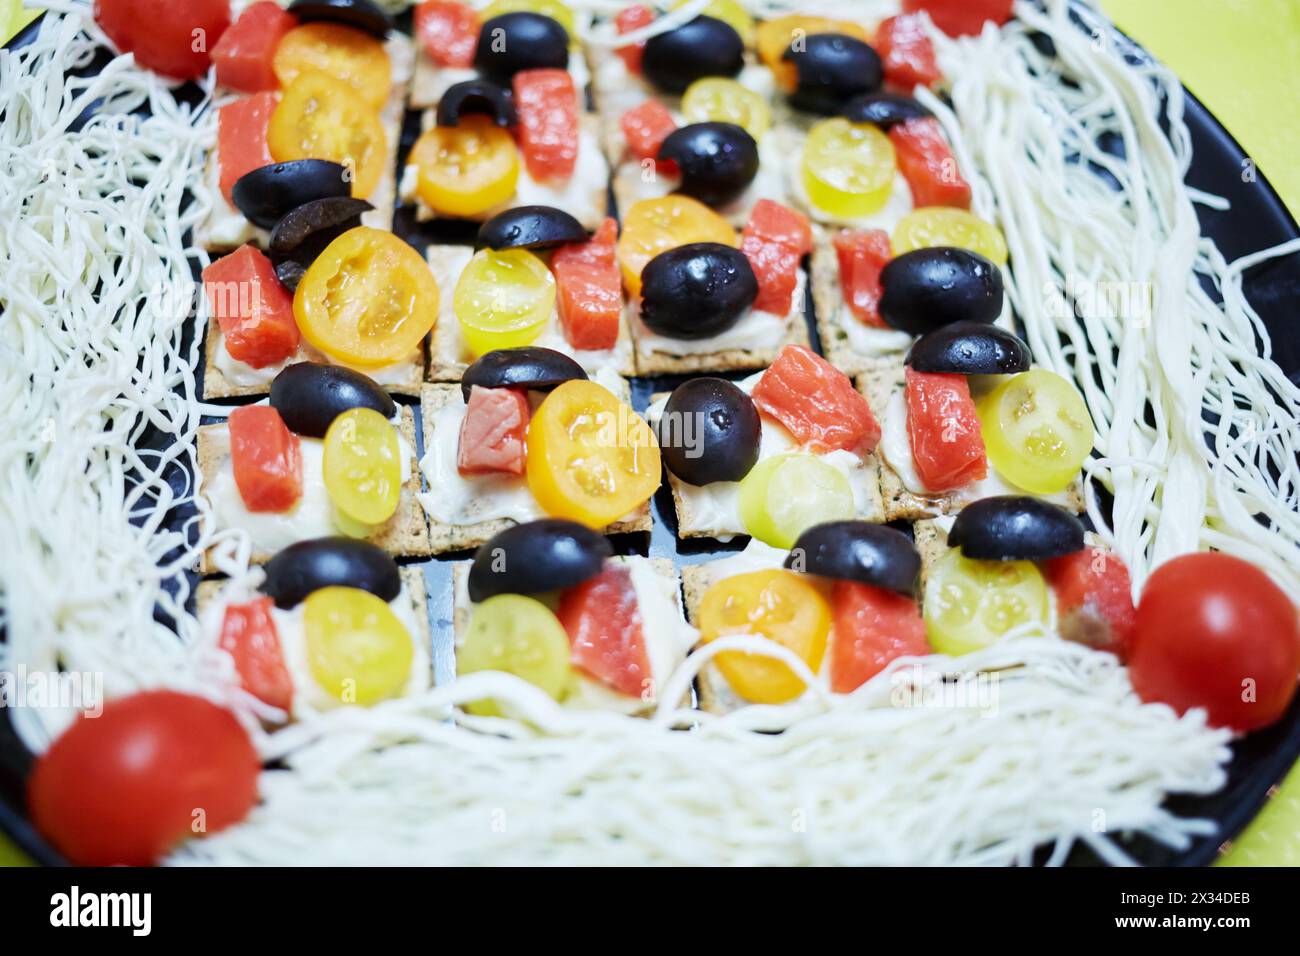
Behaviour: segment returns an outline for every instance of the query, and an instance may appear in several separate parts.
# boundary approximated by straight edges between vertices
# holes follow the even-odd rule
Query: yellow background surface
[[[1186,85],[1230,131],[1285,200],[1295,217],[1300,218],[1300,92],[1300,0],[1102,0],[1102,5],[1118,24],[1178,73]],[[1226,865],[1300,865],[1300,765],[1223,860]],[[31,18],[20,9],[20,0],[0,0],[0,38],[7,39]],[[0,836],[0,864],[23,863],[21,855]]]

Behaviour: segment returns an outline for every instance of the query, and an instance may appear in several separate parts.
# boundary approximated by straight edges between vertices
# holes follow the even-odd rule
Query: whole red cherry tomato
[[[1194,707],[1205,707],[1211,724],[1245,732],[1272,724],[1283,714],[1295,694],[1300,670],[1300,631],[1296,608],[1286,594],[1261,570],[1245,561],[1220,553],[1199,553],[1178,557],[1157,568],[1147,582],[1140,599],[1128,663],[1134,688],[1144,701],[1167,703],[1180,713]]]
[[[173,691],[145,691],[107,702],[99,716],[79,716],[36,763],[28,782],[28,808],[38,829],[74,863],[85,865],[151,865],[184,839],[197,833],[217,831],[244,818],[256,802],[260,761],[248,735],[232,713],[203,698]]]

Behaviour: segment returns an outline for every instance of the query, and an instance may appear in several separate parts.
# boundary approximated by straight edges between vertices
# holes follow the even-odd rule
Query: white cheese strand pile
[[[176,620],[185,641],[197,632],[184,607],[187,591],[184,572],[193,566],[197,549],[161,526],[168,510],[186,502],[193,489],[173,493],[164,476],[175,463],[192,461],[199,412],[195,399],[196,346],[180,347],[192,280],[184,233],[205,211],[196,203],[183,212],[185,189],[199,177],[202,157],[193,117],[154,76],[135,67],[129,57],[116,58],[91,79],[64,76],[89,62],[96,48],[76,17],[48,14],[34,43],[17,53],[0,53],[0,222],[0,262],[5,263],[0,302],[0,577],[1,668],[9,672],[64,670],[101,675],[109,697],[143,686],[167,685],[219,689],[224,683],[208,672],[228,659],[194,659],[169,628],[155,620],[155,607]],[[40,751],[72,712],[28,707],[5,710],[28,746]],[[135,449],[147,426],[158,430],[162,452]],[[96,115],[73,133],[72,124],[97,99]],[[144,104],[153,114],[148,120],[130,113]]]
[[[1089,463],[1090,475],[1114,494],[1113,524],[1108,526],[1093,497],[1089,510],[1095,524],[1132,570],[1135,595],[1152,569],[1173,556],[1213,546],[1265,568],[1293,599],[1300,602],[1300,391],[1271,360],[1267,332],[1242,293],[1242,273],[1259,262],[1300,251],[1296,241],[1230,265],[1200,232],[1192,201],[1215,201],[1183,185],[1191,160],[1190,137],[1183,117],[1184,93],[1175,75],[1157,64],[1125,62],[1133,47],[1103,16],[1084,3],[1050,0],[1044,13],[1028,2],[1016,5],[1017,22],[956,43],[935,32],[945,73],[952,78],[952,111],[928,91],[920,94],[956,142],[959,164],[975,183],[975,211],[1003,227],[1013,257],[1007,293],[1025,323],[1036,362],[1074,379],[1081,387],[1096,426],[1099,460]],[[1060,59],[1052,63],[1030,42],[1033,29],[1051,37]],[[1121,187],[1116,191],[1078,160],[1080,156],[1110,173]],[[1101,151],[1103,137],[1122,144],[1125,160]],[[1207,279],[1227,300],[1219,306],[1203,290]],[[1068,20],[1072,10],[1093,35]],[[1140,302],[1154,302],[1144,320]]]
[[[1159,806],[1166,792],[1210,793],[1222,786],[1227,733],[1206,730],[1198,714],[1178,718],[1166,707],[1140,704],[1115,657],[1041,635],[1016,638],[960,661],[926,658],[927,670],[998,669],[987,708],[903,706],[894,696],[914,666],[902,659],[850,696],[744,709],[719,718],[679,710],[654,721],[561,709],[536,689],[504,674],[477,674],[414,698],[363,710],[337,711],[273,736],[269,754],[286,758],[291,769],[262,775],[263,804],[239,827],[185,845],[169,863],[439,864],[1004,864],[1029,862],[1036,844],[1053,844],[1049,862],[1060,863],[1078,840],[1112,863],[1129,862],[1114,838],[1128,831],[1180,848],[1213,826],[1176,818]],[[453,705],[484,697],[506,700],[530,723],[467,717],[461,727],[446,720]],[[756,638],[738,638],[695,654],[673,681],[686,680],[719,649],[762,646]],[[666,729],[679,720],[694,730]]]

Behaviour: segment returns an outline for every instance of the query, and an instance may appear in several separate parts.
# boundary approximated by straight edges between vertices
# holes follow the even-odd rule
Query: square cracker
[[[395,557],[426,557],[431,554],[429,532],[423,510],[416,497],[420,490],[420,475],[417,463],[412,461],[412,475],[402,487],[397,509],[393,516],[367,539]],[[227,425],[219,424],[200,426],[197,437],[197,456],[200,475],[214,475],[229,457]],[[400,410],[399,432],[413,451],[416,447],[414,416],[411,408],[403,406]],[[258,543],[253,541],[251,560],[255,563],[264,563],[274,554],[258,548]],[[211,565],[212,548],[201,559],[200,572],[209,573],[215,570]],[[201,485],[200,494],[206,494]]]
[[[428,517],[431,553],[438,554],[478,548],[496,534],[516,524],[513,519],[505,518],[491,519],[467,525],[457,525],[441,522]],[[432,445],[436,412],[449,405],[463,403],[459,384],[425,384],[421,398],[424,446],[428,450]],[[614,523],[603,530],[607,534],[650,532],[652,525],[650,505],[647,500],[631,519]],[[430,493],[436,493],[438,489],[430,488]],[[628,396],[619,396],[626,402]]]
[[[879,456],[879,485],[883,500],[886,521],[903,520],[917,521],[956,513],[973,500],[959,492],[943,495],[919,495],[907,489],[898,475],[883,457]],[[883,423],[891,395],[904,387],[904,367],[901,361],[890,363],[879,363],[858,377],[857,384],[878,419]],[[1077,513],[1082,513],[1085,509],[1081,477],[1076,479],[1065,492],[1067,500],[1063,506]]]
[[[838,320],[843,301],[839,273],[839,263],[830,232],[819,227],[814,230],[815,239],[811,258],[810,281],[815,309],[816,323],[823,353],[830,363],[850,376],[873,372],[879,368],[896,366],[904,353],[901,349],[897,354],[865,355],[853,347]]]
[[[450,288],[442,288],[445,284],[440,278],[441,295],[439,316],[429,339],[429,359],[426,378],[431,382],[458,383],[470,362],[461,351],[463,343],[453,303],[454,282]],[[466,247],[462,246],[435,244],[427,247],[426,258],[435,276],[443,276],[452,270],[453,259],[464,254]],[[618,335],[613,352],[622,352],[626,355],[616,371],[625,378],[636,375],[634,350],[625,309],[620,319]],[[558,350],[576,359],[579,355],[565,343]],[[558,327],[558,312],[553,312],[551,319],[552,327]],[[585,352],[585,356],[600,354],[595,352]]]
[[[267,395],[270,390],[270,382],[245,386],[232,383],[215,364],[221,334],[218,322],[209,316],[206,324],[204,354],[204,367],[202,383],[202,395],[205,400],[221,398],[259,396]],[[420,344],[420,360],[416,362],[410,375],[404,381],[380,387],[392,394],[418,397],[423,380],[427,346],[427,339]],[[288,364],[307,361],[319,362],[325,360],[303,342]]]

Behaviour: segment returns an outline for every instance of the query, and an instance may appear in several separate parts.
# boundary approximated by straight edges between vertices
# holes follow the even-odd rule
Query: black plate
[[[1195,151],[1188,184],[1229,199],[1233,207],[1224,213],[1198,207],[1202,228],[1229,260],[1300,237],[1300,228],[1270,185],[1260,175],[1252,182],[1242,174],[1248,157],[1205,107],[1188,93],[1186,116]],[[1300,696],[1277,725],[1234,742],[1227,784],[1209,797],[1172,797],[1167,808],[1180,815],[1215,820],[1219,833],[1197,840],[1182,853],[1148,841],[1131,841],[1124,848],[1146,865],[1201,866],[1213,861],[1222,843],[1235,837],[1250,821],[1300,755]],[[1255,268],[1245,276],[1244,290],[1269,330],[1277,363],[1293,381],[1300,385],[1300,336],[1296,336],[1292,316],[1293,303],[1300,300],[1300,255],[1292,255]],[[23,792],[32,757],[14,734],[8,720],[0,719],[0,828],[35,861],[50,865],[65,862],[35,831],[25,816]],[[680,564],[697,564],[743,547],[745,538],[728,545],[676,539],[676,515],[666,486],[654,497],[655,523],[651,535],[623,535],[614,541],[619,552],[673,558]],[[450,559],[465,558],[463,553],[428,562],[424,567],[434,631],[433,663],[436,681],[452,676]],[[477,224],[451,223],[416,224],[412,209],[399,209],[393,229],[418,249],[430,242],[458,242],[472,245]],[[689,376],[665,376],[633,380],[634,405],[643,410],[651,393],[670,390]],[[403,136],[403,156],[419,132],[418,116],[408,113]],[[1099,861],[1082,846],[1071,856],[1070,863],[1089,865]],[[810,298],[808,311],[811,339],[818,345]],[[11,42],[11,46],[34,34],[35,23]],[[175,526],[188,515],[178,513]]]

